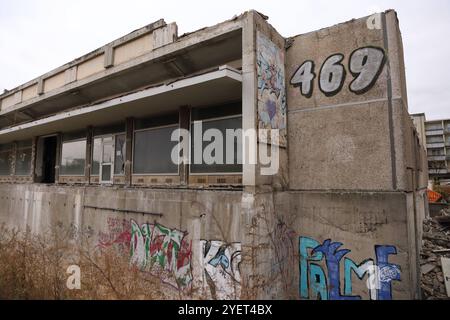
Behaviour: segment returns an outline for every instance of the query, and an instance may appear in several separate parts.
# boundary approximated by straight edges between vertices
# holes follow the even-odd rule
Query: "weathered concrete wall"
[[[395,171],[394,136],[401,136],[401,131],[394,133],[392,98],[390,100],[392,81],[388,63],[396,59],[388,49],[385,37],[394,31],[382,27],[373,29],[367,28],[367,17],[292,38],[293,44],[287,51],[287,71],[290,82],[288,87],[289,133],[289,140],[297,142],[291,144],[289,152],[290,174],[290,185],[292,189],[319,189],[392,190],[394,179],[404,184],[400,170]],[[356,82],[357,75],[352,75],[349,65],[351,56],[353,62],[362,65],[361,55],[369,59],[364,67],[354,67],[353,71],[359,70],[366,81]],[[368,170],[360,170],[355,174],[356,170],[364,167]],[[377,175],[373,174],[373,170],[377,170]],[[302,70],[306,72],[302,78]]]
[[[414,297],[415,289],[410,279],[410,253],[406,214],[406,195],[399,193],[374,193],[292,192],[287,196],[281,196],[278,201],[289,203],[283,215],[287,221],[295,220],[292,227],[299,235],[294,248],[299,257],[299,273],[293,273],[292,290],[299,289],[301,299],[316,299],[318,294],[324,299],[346,299],[350,297],[366,299],[410,299]],[[376,272],[379,272],[381,283],[376,282]],[[353,267],[362,267],[358,271]]]
[[[108,188],[100,187],[59,187],[39,185],[19,185],[1,184],[0,189],[0,223],[5,223],[7,227],[24,230],[28,227],[34,234],[44,235],[58,227],[73,232],[75,242],[80,235],[87,236],[92,244],[100,248],[113,246],[124,250],[125,255],[131,254],[130,263],[138,266],[145,272],[159,275],[164,282],[179,290],[188,291],[193,287],[201,289],[195,292],[205,298],[239,298],[241,293],[240,265],[241,259],[242,238],[240,214],[242,193],[238,191],[193,191]],[[151,259],[155,259],[157,263],[151,264]]]
[[[418,297],[418,271],[417,264],[421,233],[419,227],[425,214],[424,179],[427,173],[422,164],[423,149],[416,138],[408,112],[401,37],[395,12],[388,12],[348,22],[289,39],[286,59],[288,116],[289,193],[277,194],[274,204],[273,220],[283,222],[295,237],[292,248],[299,260],[299,273],[292,273],[287,283],[295,283],[301,299],[409,299]],[[284,292],[296,292],[291,284]],[[272,250],[272,258],[276,259],[276,250]]]
[[[427,173],[423,165],[423,149],[417,141],[408,113],[401,38],[395,12],[388,12],[364,18],[289,39],[286,60],[288,123],[288,184],[291,191],[274,193],[268,189],[257,189],[256,193],[246,195],[247,207],[243,206],[246,243],[251,243],[251,251],[243,255],[249,255],[249,268],[246,272],[254,288],[259,288],[258,297],[268,298],[339,299],[405,299],[418,297],[417,272],[417,258],[421,234],[419,227],[426,212],[424,181]],[[256,16],[257,31],[262,30],[271,39],[278,39],[260,16]],[[257,186],[270,185],[270,180],[259,176]],[[261,111],[261,99],[257,99],[257,111]]]

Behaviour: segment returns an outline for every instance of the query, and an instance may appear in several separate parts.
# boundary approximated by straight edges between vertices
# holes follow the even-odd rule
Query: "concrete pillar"
[[[62,141],[62,134],[60,133],[58,133],[56,137],[57,139],[56,145],[57,144],[56,148],[55,175],[55,182],[56,184],[59,183],[60,168],[61,162]]]
[[[127,118],[126,121],[126,129],[125,127],[126,133],[126,159],[124,168],[125,174],[125,184],[127,187],[131,186],[132,182],[132,154],[133,150],[134,122],[134,118]]]
[[[250,11],[247,18],[243,21],[242,44],[243,51],[242,66],[242,125],[243,131],[256,129],[257,121],[256,117],[257,113],[256,106],[257,96],[257,82],[255,70],[256,70],[256,49],[255,45],[256,37],[254,12]],[[244,159],[242,178],[242,182],[245,187],[251,191],[255,187],[256,181],[256,164],[250,164]],[[252,141],[247,145],[246,141],[243,141],[243,155],[248,154],[245,150],[250,151],[253,147],[257,148],[256,141]]]
[[[179,108],[179,128],[181,129],[190,130],[190,108],[187,106],[183,106]],[[179,167],[180,181],[181,185],[188,185],[189,177],[189,166],[188,162],[184,161]],[[190,156],[189,151],[189,141],[183,141],[183,145],[184,145],[183,149],[187,154],[183,154],[180,156],[188,160]]]
[[[31,163],[30,170],[31,182],[36,182],[36,165],[37,145],[38,137],[33,137],[32,140],[32,146]]]
[[[93,138],[93,128],[94,127],[90,126],[87,129],[86,151],[85,172],[85,183],[89,184],[90,182],[90,178],[92,159]]]
[[[12,148],[11,163],[11,175],[13,178],[15,177],[16,167],[17,148],[17,142],[15,141],[14,140]]]

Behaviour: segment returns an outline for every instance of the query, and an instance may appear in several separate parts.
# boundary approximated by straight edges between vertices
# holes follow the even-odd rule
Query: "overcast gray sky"
[[[162,18],[169,22],[177,22],[180,34],[221,22],[249,9],[255,9],[269,16],[269,22],[284,36],[290,36],[311,31],[387,9],[394,9],[398,12],[404,44],[410,113],[426,112],[427,119],[450,118],[450,1],[446,0],[411,1],[401,0],[342,0],[338,1],[310,0],[283,1],[265,0],[190,1],[108,0],[0,0],[0,90],[13,88],[95,49],[142,26]]]

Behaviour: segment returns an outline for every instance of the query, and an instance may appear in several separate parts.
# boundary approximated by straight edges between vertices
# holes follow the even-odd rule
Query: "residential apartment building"
[[[421,132],[423,141],[425,141],[425,145],[427,150],[428,170],[429,171],[430,179],[438,179],[443,180],[450,179],[450,119],[438,120],[433,120],[427,121],[424,114],[415,114],[411,116],[416,126],[418,132]]]
[[[316,31],[287,38],[280,35],[263,14],[251,10],[222,23],[178,36],[177,25],[160,20],[118,39],[56,69],[0,95],[0,222],[11,228],[28,229],[40,235],[56,225],[83,232],[96,247],[129,247],[130,263],[157,277],[184,298],[198,293],[201,298],[390,299],[419,298],[419,258],[422,224],[426,209],[427,169],[418,136],[408,112],[402,43],[396,12],[388,11]],[[225,147],[217,146],[218,138],[240,129],[245,133],[258,132],[254,136],[238,135],[226,140]],[[212,155],[214,162],[201,157],[206,154]],[[188,146],[177,152],[178,143]]]

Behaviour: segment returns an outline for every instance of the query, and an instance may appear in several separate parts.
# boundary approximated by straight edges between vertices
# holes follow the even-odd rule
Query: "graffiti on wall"
[[[269,39],[263,34],[258,31],[257,38],[257,65],[258,87],[258,107],[259,129],[276,129],[280,130],[280,144],[284,145],[286,141],[285,135],[286,123],[286,98],[284,56],[284,51],[279,48]]]
[[[274,229],[273,234],[274,253],[276,261],[272,267],[272,275],[280,275],[284,282],[288,282],[292,278],[295,264],[295,243],[296,233],[291,229],[282,221],[278,221]]]
[[[192,242],[187,240],[187,232],[169,228],[157,223],[146,223],[139,225],[136,221],[116,218],[107,218],[108,232],[98,232],[98,248],[105,248],[113,246],[123,252],[129,252],[131,265],[160,278],[165,283],[182,290],[191,288],[193,283]],[[240,265],[241,259],[241,243],[227,243],[220,241],[200,240],[200,248],[199,257],[201,272],[201,284],[210,298],[217,299],[235,299],[240,297],[241,287]]]
[[[107,232],[98,232],[98,247],[103,248],[114,246],[119,249],[120,252],[128,252],[130,244],[131,236],[131,224],[129,220],[109,217],[107,220]]]
[[[192,280],[191,259],[191,255],[192,243],[186,240],[187,233],[176,229],[171,229],[156,223],[152,224],[146,223],[139,226],[133,219],[131,221],[130,263],[138,267],[142,270],[160,276],[163,281],[177,288],[185,288],[189,286]]]
[[[241,287],[240,265],[241,259],[241,243],[227,243],[220,241],[201,240],[202,255],[201,260],[203,271],[203,283],[209,296],[214,299],[236,299],[240,297]]]
[[[330,97],[335,95],[340,92],[344,85],[347,75],[347,71],[343,63],[345,56],[342,54],[338,53],[332,55],[325,59],[319,71],[315,70],[316,66],[313,60],[306,60],[299,66],[291,77],[290,84],[299,88],[302,95],[308,99],[312,96],[314,88],[314,79],[318,76],[318,86],[320,90],[325,96]],[[357,49],[350,54],[348,65],[348,70],[353,77],[349,85],[349,90],[355,94],[360,95],[365,93],[371,89],[375,84],[384,67],[386,60],[385,51],[381,48],[369,46]]]
[[[388,262],[389,256],[397,254],[397,249],[393,246],[375,245],[375,260],[369,258],[358,264],[351,259],[345,256],[352,251],[348,249],[340,249],[344,245],[339,242],[332,242],[329,238],[321,244],[315,240],[307,237],[299,237],[299,251],[300,259],[299,263],[300,273],[299,289],[301,298],[308,299],[335,300],[360,300],[362,297],[353,293],[353,280],[362,281],[367,277],[366,284],[369,294],[368,298],[372,300],[392,300],[392,282],[401,280],[400,276],[401,272],[400,266]],[[345,280],[342,287],[342,278]]]

